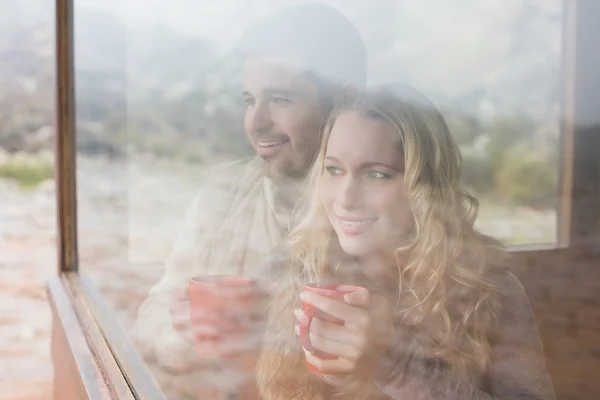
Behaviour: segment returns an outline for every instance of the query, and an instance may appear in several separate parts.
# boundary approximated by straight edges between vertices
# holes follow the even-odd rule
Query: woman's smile
[[[345,217],[338,217],[338,221],[340,222],[340,228],[342,232],[348,235],[356,235],[361,233],[370,227],[378,218],[367,218]]]

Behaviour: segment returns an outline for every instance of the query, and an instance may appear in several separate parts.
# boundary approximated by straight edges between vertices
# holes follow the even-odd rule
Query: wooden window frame
[[[52,356],[55,369],[54,399],[117,399],[130,400],[134,399],[167,400],[129,338],[116,322],[115,317],[92,283],[79,273],[77,243],[76,143],[74,61],[74,42],[73,31],[74,13],[73,0],[56,0],[55,6],[56,42],[56,135],[55,144],[58,230],[57,234],[58,260],[58,275],[49,280],[48,291],[53,317]]]
[[[132,343],[91,281],[79,273],[77,245],[76,143],[73,21],[74,17],[73,0],[56,0],[56,70],[57,74],[56,97],[56,167],[58,231],[58,274],[49,281],[48,288],[53,314],[53,359],[55,363],[55,398],[124,399],[140,399],[165,400],[164,395]],[[595,71],[600,69],[600,57],[594,51],[593,29],[600,38],[600,29],[594,23],[594,15],[600,15],[600,3],[596,0],[564,0],[563,51],[563,116],[561,124],[560,170],[557,242],[550,245],[524,245],[511,248],[517,258],[543,260],[560,252],[576,253],[590,247],[588,242],[590,214],[598,220],[600,213],[600,205],[592,199],[599,199],[600,187],[589,182],[600,182],[600,149],[589,145],[598,142],[593,135],[600,136],[598,126],[590,132],[577,125],[583,111],[600,104],[600,79],[594,80]],[[590,197],[595,207],[589,210]],[[591,247],[596,250],[595,241]]]

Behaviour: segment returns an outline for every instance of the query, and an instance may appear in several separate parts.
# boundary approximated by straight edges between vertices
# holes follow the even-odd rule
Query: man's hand
[[[247,354],[254,354],[260,351],[266,320],[264,301],[250,301],[244,309],[231,309],[215,310],[210,307],[205,308],[197,307],[194,311],[194,324],[192,325],[190,315],[190,301],[179,301],[170,306],[171,324],[186,342],[194,346],[203,357],[216,358],[233,358]]]
[[[170,309],[171,321],[173,326],[182,337],[189,343],[193,345],[195,342],[194,334],[192,330],[190,319],[190,305],[189,301],[178,301],[171,306]]]

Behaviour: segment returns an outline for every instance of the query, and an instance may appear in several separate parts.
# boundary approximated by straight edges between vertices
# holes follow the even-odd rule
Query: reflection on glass
[[[296,15],[289,7],[306,2],[265,0],[254,2],[228,0],[210,4],[179,0],[166,5],[157,1],[102,2],[87,0],[76,3],[76,54],[80,254],[82,269],[93,277],[133,337],[169,398],[210,398],[205,390],[223,391],[235,381],[220,363],[199,362],[189,331],[188,279],[199,274],[257,275],[266,258],[275,253],[295,221],[291,213],[303,191],[300,184],[319,149],[321,125],[333,106],[364,88],[401,81],[424,93],[443,115],[463,156],[462,184],[481,202],[476,227],[507,244],[555,243],[556,239],[562,9],[559,1],[413,1],[329,2],[330,11]]]

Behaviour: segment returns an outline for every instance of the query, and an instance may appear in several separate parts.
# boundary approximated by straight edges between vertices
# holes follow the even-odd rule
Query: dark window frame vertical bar
[[[73,0],[55,0],[56,64],[56,102],[55,143],[57,219],[58,235],[57,239],[58,265],[59,272],[78,272],[77,226],[76,169],[76,139],[74,61],[73,10]]]
[[[557,212],[557,244],[559,248],[569,248],[571,241],[571,216],[572,198],[573,170],[574,112],[574,92],[576,43],[577,5],[575,1],[563,0],[563,23],[562,48],[562,110],[560,136],[558,197]]]
[[[597,111],[600,106],[600,77],[597,72],[600,68],[600,54],[598,50],[597,39],[600,35],[600,25],[597,20],[600,16],[600,2],[596,0],[570,0],[575,3],[576,15],[574,51],[572,90],[572,128],[573,132],[572,157],[570,215],[571,221],[569,229],[570,247],[577,252],[600,254],[600,118]]]

